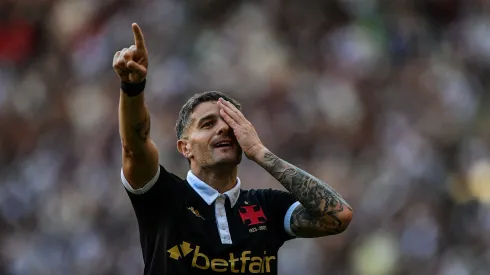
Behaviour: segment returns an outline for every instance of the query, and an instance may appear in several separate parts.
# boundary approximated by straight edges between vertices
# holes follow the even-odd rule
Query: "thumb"
[[[131,71],[136,73],[142,76],[146,76],[147,71],[145,67],[133,61],[129,61],[127,64],[127,68]]]

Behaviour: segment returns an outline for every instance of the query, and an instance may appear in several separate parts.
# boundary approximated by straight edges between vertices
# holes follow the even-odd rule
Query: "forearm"
[[[287,190],[293,194],[308,212],[310,216],[318,218],[328,217],[338,221],[337,214],[343,211],[344,207],[352,211],[351,207],[345,201],[331,186],[297,167],[281,159],[266,149],[257,154],[255,161],[267,171],[284,186]]]
[[[133,97],[129,97],[122,92],[120,92],[119,111],[119,130],[123,147],[126,152],[130,152],[136,154],[145,150],[149,137],[151,123],[148,109],[145,104],[144,93],[138,95]]]

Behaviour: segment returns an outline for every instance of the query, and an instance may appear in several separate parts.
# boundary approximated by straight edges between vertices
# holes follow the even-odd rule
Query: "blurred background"
[[[143,30],[150,53],[150,65],[146,95],[152,116],[152,136],[161,151],[161,163],[182,178],[188,170],[187,162],[177,153],[174,126],[179,109],[190,95],[211,89],[226,92],[242,102],[245,114],[254,124],[267,147],[278,155],[325,180],[341,193],[355,209],[354,220],[344,234],[318,239],[289,241],[280,251],[280,275],[358,274],[363,275],[415,274],[457,275],[489,274],[490,266],[490,55],[490,1],[484,0],[275,0],[263,1],[215,0],[186,1],[182,0],[2,0],[0,7],[0,274],[114,274],[127,275],[142,274],[143,265],[135,216],[119,177],[121,153],[117,124],[117,112],[119,81],[111,66],[114,52],[133,44],[131,22],[138,22]],[[238,172],[245,188],[282,188],[268,174],[246,159]]]

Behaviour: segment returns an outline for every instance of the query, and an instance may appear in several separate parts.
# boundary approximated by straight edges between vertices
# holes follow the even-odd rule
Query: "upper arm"
[[[127,149],[123,145],[122,152],[122,168],[124,176],[133,189],[138,189],[142,188],[149,182],[154,178],[158,171],[159,165],[159,159],[158,150],[154,142],[150,138],[144,143],[143,148],[136,153]]]
[[[320,218],[311,216],[308,212],[302,205],[298,205],[293,212],[291,216],[291,230],[297,237],[310,238],[319,237],[341,233],[347,228],[352,218],[352,210],[344,204],[340,204],[338,208],[329,212],[326,216]]]

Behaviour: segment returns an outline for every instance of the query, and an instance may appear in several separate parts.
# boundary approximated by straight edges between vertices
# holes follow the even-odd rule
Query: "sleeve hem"
[[[284,220],[284,227],[285,231],[291,236],[296,238],[296,234],[292,231],[291,226],[291,217],[293,213],[293,212],[296,208],[296,207],[300,205],[300,202],[297,201],[290,206],[286,213]]]
[[[154,186],[158,179],[160,174],[160,167],[159,165],[156,175],[147,183],[141,188],[135,189],[131,186],[125,177],[122,168],[121,171],[121,180],[123,184],[127,191],[133,194],[137,195],[141,195],[147,192]]]

